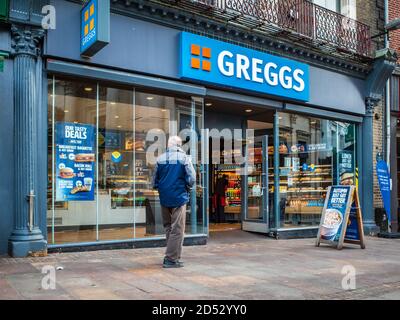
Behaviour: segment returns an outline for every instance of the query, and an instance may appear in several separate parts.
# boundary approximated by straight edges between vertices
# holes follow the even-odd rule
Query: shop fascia
[[[186,32],[182,32],[180,42],[180,78],[232,88],[236,88],[305,102],[309,101],[309,66],[303,63],[274,55],[206,37],[200,36]]]
[[[229,51],[225,50],[218,54],[218,69],[224,76],[233,77],[240,79],[244,78],[245,80],[257,83],[266,83],[274,88],[279,85],[286,89],[293,89],[298,92],[303,92],[305,88],[304,71],[298,68],[292,70],[292,68],[286,65],[279,67],[275,62],[268,62],[255,58],[250,58],[241,54],[234,54]]]

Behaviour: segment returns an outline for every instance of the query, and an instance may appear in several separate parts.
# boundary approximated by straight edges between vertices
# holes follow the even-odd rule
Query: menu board
[[[93,125],[81,124],[62,122],[56,123],[56,166],[55,170],[56,178],[56,201],[94,201],[94,187],[95,153],[95,138],[94,136],[95,130]]]
[[[321,242],[331,244],[341,250],[344,242],[359,244],[363,249],[365,248],[361,210],[357,191],[354,186],[330,186],[328,190],[322,215],[316,245],[319,246]]]

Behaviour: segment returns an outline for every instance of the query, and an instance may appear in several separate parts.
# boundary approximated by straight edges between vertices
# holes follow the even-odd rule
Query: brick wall
[[[379,34],[384,32],[385,17],[384,12],[384,0],[357,0],[357,20],[370,26],[371,30],[371,36]],[[383,208],[383,205],[378,183],[375,169],[376,165],[376,157],[378,153],[384,153],[385,140],[384,137],[384,101],[381,101],[375,108],[373,124],[373,130],[374,132],[373,137],[374,151],[372,156],[374,165],[374,191],[374,208]],[[374,39],[374,49],[380,49],[384,47],[384,37]],[[389,0],[395,2],[399,2],[400,0]]]
[[[384,0],[357,0],[357,20],[361,22],[370,26],[371,30],[371,36],[379,34],[384,32],[384,22],[385,24],[384,15]],[[381,49],[384,45],[383,41],[383,37],[379,38],[373,40],[374,44],[374,49]],[[391,0],[394,1],[400,1],[400,0]]]
[[[383,208],[383,204],[380,191],[377,177],[375,167],[376,169],[376,158],[378,153],[384,154],[384,142],[383,144],[384,138],[384,115],[383,111],[384,101],[381,101],[375,108],[374,116],[373,121],[373,128],[374,132],[373,141],[374,146],[373,157],[374,177],[373,186],[374,194],[373,192],[374,200],[374,208]]]
[[[389,0],[389,21],[398,18],[400,18],[400,0]],[[390,47],[394,49],[396,49],[398,53],[400,58],[400,34],[400,30],[397,30],[390,33]],[[400,63],[400,59],[399,57],[399,59],[398,63]]]

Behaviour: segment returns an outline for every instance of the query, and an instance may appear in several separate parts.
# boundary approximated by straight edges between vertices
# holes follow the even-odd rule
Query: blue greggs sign
[[[305,64],[243,47],[197,35],[185,32],[182,32],[180,42],[180,77],[184,79],[196,80],[213,84],[254,91],[267,94],[303,101],[309,101],[309,66]]]
[[[81,11],[81,37],[80,50],[82,56],[91,57],[95,55],[99,51],[110,42],[110,1],[100,0],[89,0]]]

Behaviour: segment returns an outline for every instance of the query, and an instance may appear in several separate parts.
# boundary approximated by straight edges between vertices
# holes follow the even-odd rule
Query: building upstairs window
[[[349,18],[356,20],[357,16],[356,11],[356,0],[313,0],[314,3],[325,8],[341,14]]]

